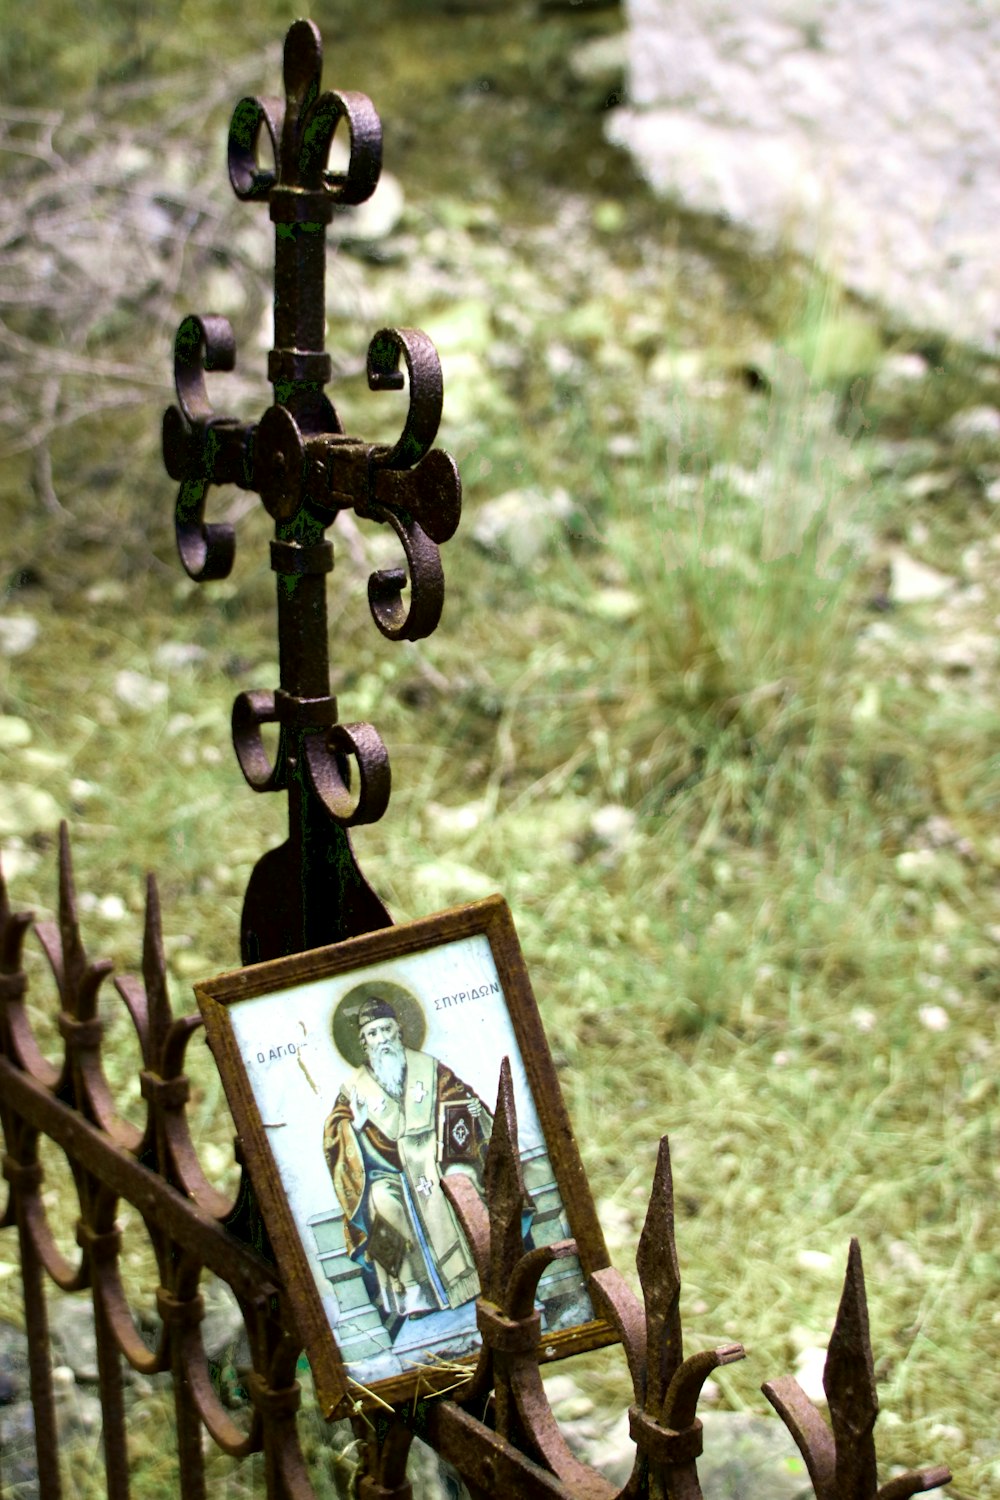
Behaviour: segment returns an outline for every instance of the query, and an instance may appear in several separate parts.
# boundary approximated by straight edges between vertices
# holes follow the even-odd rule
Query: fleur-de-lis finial
[[[855,1237],[850,1244],[844,1287],[828,1350],[823,1382],[830,1413],[829,1426],[792,1375],[763,1384],[762,1390],[790,1431],[805,1461],[816,1500],[904,1500],[950,1482],[950,1471],[942,1466],[904,1473],[878,1487],[874,1430],[878,1407],[860,1244]]]
[[[377,186],[382,160],[380,119],[362,93],[323,90],[321,36],[311,21],[297,21],[287,33],[284,56],[285,99],[245,98],[236,106],[229,133],[228,162],[232,187],[242,201],[267,203],[275,228],[274,345],[267,363],[275,400],[257,424],[217,414],[209,400],[204,372],[232,370],[236,343],[225,317],[188,317],[180,324],[173,353],[177,402],[164,416],[163,443],[167,471],[179,484],[175,516],[178,551],[188,575],[200,583],[228,575],[236,553],[233,527],[205,519],[211,487],[230,483],[258,493],[275,524],[270,563],[277,576],[280,686],[240,693],[233,710],[234,747],[245,778],[256,792],[287,791],[290,838],[258,863],[247,892],[241,938],[245,963],[294,952],[389,924],[389,914],[360,875],[347,829],[380,818],[389,800],[390,778],[386,748],[371,724],[341,724],[330,692],[325,589],[334,554],[324,532],[342,510],[390,528],[400,543],[405,566],[375,570],[368,581],[368,606],[378,630],[390,640],[421,639],[437,628],[445,587],[438,547],[452,537],[460,518],[461,486],[454,460],[434,447],[444,394],[439,360],[427,335],[407,328],[381,328],[369,341],[366,370],[371,391],[407,391],[407,413],[395,444],[374,444],[347,437],[326,389],[332,366],[325,348],[325,231],[335,212],[368,198]],[[348,136],[348,161],[344,170],[330,170],[329,153],[338,130]],[[275,760],[265,752],[262,730],[269,722],[280,726]],[[266,137],[274,166],[260,161]]]
[[[631,1436],[638,1447],[634,1471],[620,1498],[638,1493],[659,1500],[677,1496],[687,1500],[702,1500],[696,1461],[702,1450],[702,1427],[696,1409],[705,1381],[716,1368],[743,1359],[743,1345],[734,1343],[696,1352],[684,1359],[679,1304],[681,1284],[674,1232],[673,1188],[668,1139],[664,1137],[660,1143],[652,1190],[636,1258],[643,1300],[636,1297],[619,1272],[610,1267],[590,1274],[595,1302],[618,1332],[628,1361],[635,1401],[629,1412]]]

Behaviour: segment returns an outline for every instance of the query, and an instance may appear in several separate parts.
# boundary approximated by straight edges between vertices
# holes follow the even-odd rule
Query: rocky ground
[[[841,0],[820,5],[804,0],[757,0],[736,10],[722,0],[691,7],[680,0],[627,0],[628,104],[609,119],[609,136],[631,149],[656,188],[688,205],[744,224],[769,244],[793,242],[804,254],[819,257],[856,292],[874,299],[907,325],[946,329],[995,355],[1000,347],[1000,283],[996,266],[1000,181],[995,144],[994,80],[1000,65],[1000,20],[994,7],[964,0],[942,6],[930,0]]]

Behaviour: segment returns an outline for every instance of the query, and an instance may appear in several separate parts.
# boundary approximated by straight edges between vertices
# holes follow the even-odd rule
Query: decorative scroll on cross
[[[254,791],[288,791],[289,839],[258,862],[246,894],[241,937],[244,963],[301,951],[390,924],[390,917],[357,868],[347,829],[379,820],[389,800],[390,776],[386,747],[371,724],[341,724],[330,691],[325,588],[334,553],[324,531],[344,509],[390,527],[402,546],[406,567],[374,571],[368,582],[369,606],[377,628],[391,640],[426,638],[438,626],[445,592],[439,547],[454,534],[460,518],[461,484],[453,458],[433,446],[441,415],[443,390],[440,362],[428,336],[411,329],[381,329],[368,344],[367,373],[372,391],[408,389],[408,411],[398,440],[390,447],[347,437],[324,387],[332,375],[325,349],[325,231],[338,207],[364,202],[377,186],[381,165],[381,125],[371,102],[362,93],[321,91],[322,43],[313,23],[299,20],[287,34],[284,57],[285,100],[246,98],[235,109],[229,133],[229,177],[239,199],[267,201],[275,228],[274,343],[267,365],[275,402],[256,424],[217,415],[208,398],[204,373],[234,368],[236,344],[228,320],[216,315],[184,318],[176,335],[174,363],[178,404],[164,413],[163,448],[167,471],[180,485],[176,506],[177,545],[184,568],[197,583],[227,576],[236,549],[233,527],[205,520],[210,487],[231,484],[257,492],[276,525],[270,560],[277,577],[280,688],[242,693],[233,706],[233,739],[242,772]],[[339,127],[349,135],[350,156],[344,172],[328,170],[329,150]],[[264,747],[261,727],[279,725],[278,749],[273,765]],[[265,132],[272,146],[275,170],[262,168],[257,154]]]

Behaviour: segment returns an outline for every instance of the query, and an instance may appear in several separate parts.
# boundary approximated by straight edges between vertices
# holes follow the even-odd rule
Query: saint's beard
[[[404,1087],[406,1066],[405,1050],[402,1041],[397,1038],[392,1041],[382,1043],[368,1050],[367,1065],[378,1083],[387,1094],[398,1101],[402,1096]]]

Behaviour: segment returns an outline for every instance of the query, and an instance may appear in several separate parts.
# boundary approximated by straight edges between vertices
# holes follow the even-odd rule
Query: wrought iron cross
[[[412,329],[381,329],[368,344],[367,371],[371,390],[409,390],[407,419],[394,446],[377,445],[346,436],[325,390],[332,364],[324,349],[326,228],[338,208],[367,200],[377,185],[381,167],[381,124],[369,99],[361,93],[321,91],[322,43],[312,21],[296,21],[287,34],[284,52],[285,100],[246,98],[234,110],[228,145],[229,178],[240,200],[267,201],[275,228],[274,345],[267,364],[275,402],[255,425],[216,414],[208,399],[204,372],[232,370],[236,345],[228,320],[218,315],[185,317],[176,335],[174,361],[177,401],[163,416],[163,453],[169,475],[180,483],[175,516],[178,549],[185,569],[197,583],[227,576],[236,550],[232,525],[207,523],[204,510],[211,485],[233,484],[258,493],[275,524],[270,563],[277,576],[280,688],[239,694],[233,708],[233,743],[244,776],[255,792],[288,791],[289,840],[259,860],[247,888],[240,936],[244,964],[300,951],[391,924],[389,914],[359,871],[347,829],[382,817],[391,789],[386,746],[371,724],[341,724],[330,692],[325,578],[333,566],[333,547],[324,532],[342,509],[391,527],[402,545],[407,567],[375,571],[368,581],[369,606],[378,629],[391,640],[426,638],[441,617],[444,582],[438,547],[454,534],[460,518],[461,486],[456,464],[449,454],[432,448],[441,416],[443,389],[439,359],[428,336]],[[344,172],[329,171],[328,158],[335,133],[342,125],[349,135],[350,157]],[[260,734],[264,723],[279,724],[279,746],[272,765]],[[261,166],[258,151],[265,131],[273,149],[274,171]]]

